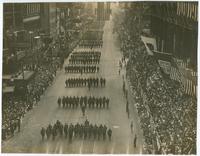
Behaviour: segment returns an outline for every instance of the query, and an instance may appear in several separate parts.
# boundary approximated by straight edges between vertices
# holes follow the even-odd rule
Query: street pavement
[[[64,69],[58,71],[52,86],[50,86],[42,97],[40,102],[32,110],[28,112],[23,119],[20,133],[16,133],[15,136],[2,143],[2,153],[58,153],[81,154],[85,153],[90,154],[90,153],[101,154],[138,154],[142,153],[142,142],[143,140],[137,112],[134,106],[134,101],[130,91],[128,95],[129,103],[130,115],[129,119],[126,112],[126,100],[123,95],[122,86],[122,74],[125,74],[124,68],[119,76],[119,61],[121,58],[121,53],[116,40],[116,36],[112,32],[113,25],[112,20],[106,22],[104,27],[103,46],[101,49],[102,55],[100,61],[100,72],[97,74],[65,74]],[[76,138],[70,144],[67,139],[57,137],[55,140],[46,140],[42,141],[40,133],[41,127],[46,127],[50,123],[52,124],[59,120],[63,123],[67,122],[68,124],[72,123],[74,124],[78,122],[83,123],[86,118],[93,124],[105,124],[112,129],[112,140],[100,141],[91,139],[83,140]],[[57,102],[58,96],[85,96],[89,96],[91,95],[96,97],[101,96],[101,97],[105,96],[110,98],[110,109],[86,109],[86,117],[83,117],[80,108],[76,109],[68,109],[58,108]],[[65,81],[67,77],[101,77],[106,78],[106,87],[92,88],[89,91],[87,87],[77,88],[65,88]],[[133,141],[135,134],[138,136],[136,149],[133,145]],[[132,120],[134,124],[134,132],[131,134],[130,124]],[[68,60],[66,60],[64,64],[68,64]]]

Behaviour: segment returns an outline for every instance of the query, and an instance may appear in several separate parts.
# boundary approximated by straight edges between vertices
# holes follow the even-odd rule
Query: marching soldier
[[[68,124],[65,123],[64,128],[65,138],[67,138],[68,132]]]
[[[57,102],[59,107],[60,107],[61,103],[61,98],[59,97]]]
[[[47,127],[46,132],[47,139],[49,139],[51,133],[49,127]]]
[[[107,129],[106,125],[104,125],[103,130],[103,140],[105,140],[106,139],[106,135]]]
[[[101,130],[100,125],[97,129],[98,140],[100,140]]]
[[[107,133],[110,141],[111,141],[112,131],[110,128]]]
[[[81,110],[82,108],[82,113],[84,117],[85,115],[85,106],[82,106]]]
[[[102,88],[103,83],[103,79],[101,78],[100,77],[100,82]]]
[[[78,132],[78,123],[77,123],[74,128],[74,135],[76,139]]]
[[[89,126],[89,122],[86,118],[85,125],[85,126]]]
[[[93,126],[94,125],[90,124],[89,129],[89,137],[90,139],[93,131]]]
[[[109,99],[107,97],[106,101],[107,109],[109,108]]]
[[[62,137],[63,135],[63,127],[62,122],[59,127],[60,136]]]
[[[95,140],[96,138],[98,128],[96,124],[95,124],[93,128],[93,134]]]
[[[52,131],[52,134],[53,138],[52,138],[54,141],[57,134],[56,130],[56,126],[55,125]]]
[[[103,100],[103,108],[105,108],[106,100],[106,98],[104,96],[102,102]]]
[[[84,127],[81,123],[80,128],[79,135],[81,139],[83,136]]]
[[[65,97],[63,96],[62,101],[62,105],[64,109],[65,106]]]
[[[41,132],[40,131],[42,138],[42,140],[44,140],[45,134],[45,129],[46,128],[42,127]]]

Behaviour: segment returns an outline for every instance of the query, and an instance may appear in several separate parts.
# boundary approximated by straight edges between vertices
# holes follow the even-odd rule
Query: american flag
[[[170,78],[173,80],[180,82],[182,84],[184,92],[188,95],[192,96],[197,97],[197,86],[193,81],[189,79],[184,76],[186,74],[182,72],[185,70],[181,70],[178,68],[171,66]],[[187,64],[185,62],[181,61],[179,61],[178,66],[181,66],[183,68],[187,68]],[[196,75],[197,75],[197,73],[192,71],[191,70],[191,74]]]

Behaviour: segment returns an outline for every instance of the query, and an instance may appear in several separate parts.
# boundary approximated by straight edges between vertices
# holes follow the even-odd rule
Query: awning
[[[28,80],[34,75],[34,71],[24,71],[24,74],[22,73],[21,72],[19,76],[18,74],[18,76],[14,78],[14,80]],[[23,79],[23,75],[24,75],[24,79]]]
[[[2,89],[4,94],[7,93],[13,93],[15,88],[14,86],[9,86],[5,87]]]
[[[38,14],[37,16],[29,17],[23,19],[24,24],[26,22],[37,20],[41,18],[40,17]]]
[[[156,41],[155,38],[145,37],[147,36],[141,36],[141,39],[145,46],[148,54],[151,55],[153,55],[153,53],[149,46],[151,45],[153,47],[153,51],[157,51]]]
[[[5,80],[10,80],[12,76],[13,75],[2,75],[2,79]]]

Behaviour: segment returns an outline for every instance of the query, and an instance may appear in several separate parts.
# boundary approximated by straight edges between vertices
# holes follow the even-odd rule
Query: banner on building
[[[148,54],[151,55],[153,55],[153,51],[157,51],[156,39],[154,38],[147,37],[145,36],[141,36],[141,39],[145,46]]]

